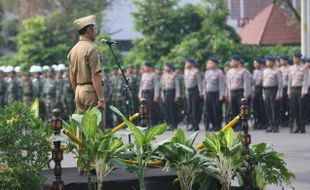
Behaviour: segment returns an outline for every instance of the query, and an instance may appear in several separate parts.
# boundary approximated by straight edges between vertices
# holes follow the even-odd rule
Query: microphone
[[[104,38],[100,40],[101,43],[110,45],[113,44],[118,44],[118,42],[110,40],[104,39]]]

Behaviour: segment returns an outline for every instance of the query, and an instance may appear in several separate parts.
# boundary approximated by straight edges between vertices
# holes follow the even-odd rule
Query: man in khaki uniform
[[[95,17],[93,15],[81,18],[74,21],[74,24],[79,33],[80,37],[79,41],[71,50],[68,55],[68,59],[70,72],[70,78],[73,89],[75,93],[75,102],[77,110],[80,114],[96,106],[97,108],[102,109],[105,107],[105,101],[101,83],[102,76],[101,72],[102,68],[102,61],[100,53],[98,47],[94,43],[96,36],[96,28]]]

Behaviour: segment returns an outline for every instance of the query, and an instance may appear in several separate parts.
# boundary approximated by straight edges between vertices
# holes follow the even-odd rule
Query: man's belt
[[[279,87],[275,86],[272,86],[268,87],[263,87],[264,90],[275,90]]]
[[[79,85],[92,85],[94,83],[90,82],[87,82],[83,83],[76,83]]]

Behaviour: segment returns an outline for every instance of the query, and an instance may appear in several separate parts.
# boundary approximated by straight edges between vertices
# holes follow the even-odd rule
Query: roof
[[[300,29],[298,25],[292,23],[292,19],[286,14],[284,10],[273,4],[271,4],[258,14],[250,23],[246,25],[240,30],[239,35],[240,35],[242,44],[259,45],[263,45],[286,44],[295,44],[300,43],[301,39],[300,38]]]

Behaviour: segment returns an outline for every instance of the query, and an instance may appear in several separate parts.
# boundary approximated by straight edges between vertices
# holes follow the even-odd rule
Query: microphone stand
[[[111,52],[112,53],[115,60],[117,64],[117,65],[121,72],[123,77],[124,82],[125,82],[123,90],[123,94],[126,95],[126,101],[127,117],[128,119],[131,115],[131,110],[129,93],[127,91],[129,90],[132,96],[133,101],[136,97],[130,84],[129,80],[126,76],[124,71],[118,59],[117,58],[115,53],[112,47],[112,43],[107,43]],[[129,133],[128,138],[129,142],[131,142],[131,136]]]

